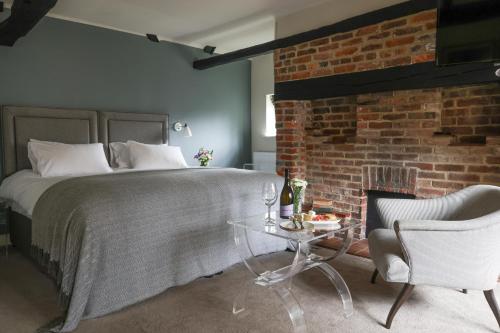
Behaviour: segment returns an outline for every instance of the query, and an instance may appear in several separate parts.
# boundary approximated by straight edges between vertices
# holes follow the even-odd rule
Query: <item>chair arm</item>
[[[497,279],[500,272],[500,211],[476,219],[464,221],[432,221],[428,220],[420,221],[411,220],[399,221],[395,222],[395,230],[410,270],[409,284],[425,284],[451,288],[488,290],[496,287]]]

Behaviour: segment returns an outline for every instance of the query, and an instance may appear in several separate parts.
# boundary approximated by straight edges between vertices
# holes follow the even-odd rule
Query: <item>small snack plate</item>
[[[304,230],[305,229],[296,228],[293,222],[291,221],[283,221],[279,223],[280,228],[284,229],[284,230],[293,232],[300,231]]]
[[[318,230],[322,229],[333,230],[340,229],[341,227],[342,226],[338,223],[342,220],[340,219],[334,219],[336,220],[318,221],[304,221],[303,223],[304,227]]]

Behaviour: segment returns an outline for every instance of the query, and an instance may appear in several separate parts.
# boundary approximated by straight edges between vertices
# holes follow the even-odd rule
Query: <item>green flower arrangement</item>
[[[305,194],[305,190],[308,184],[306,180],[298,179],[299,178],[295,178],[290,181],[290,184],[292,188],[294,196],[293,209],[294,214],[300,214],[302,211],[302,205],[304,198]]]

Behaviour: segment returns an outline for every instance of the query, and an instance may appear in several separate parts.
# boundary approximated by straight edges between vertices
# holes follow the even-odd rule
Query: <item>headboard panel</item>
[[[99,141],[103,143],[106,148],[110,142],[125,142],[128,140],[132,140],[148,144],[155,144],[168,143],[168,115],[164,114],[123,113],[119,112],[99,112]]]
[[[7,176],[19,170],[31,168],[27,153],[27,142],[31,139],[60,142],[72,144],[82,144],[102,142],[108,155],[108,143],[113,142],[124,142],[131,140],[151,144],[168,143],[168,115],[162,114],[129,113],[113,112],[103,112],[69,109],[58,109],[6,106],[1,108],[3,148],[3,175]]]
[[[98,139],[98,117],[96,111],[23,107],[18,107],[4,106],[2,110],[3,165],[3,174],[7,176],[19,170],[24,169],[31,168],[27,155],[27,144],[30,138],[41,140],[76,144],[95,143]]]

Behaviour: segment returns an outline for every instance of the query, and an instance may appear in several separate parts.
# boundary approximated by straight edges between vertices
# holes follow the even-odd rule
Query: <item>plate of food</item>
[[[334,214],[317,214],[313,211],[309,211],[311,212],[304,214],[304,227],[307,227],[317,229],[328,229],[333,230],[341,228],[340,222],[342,219]]]

